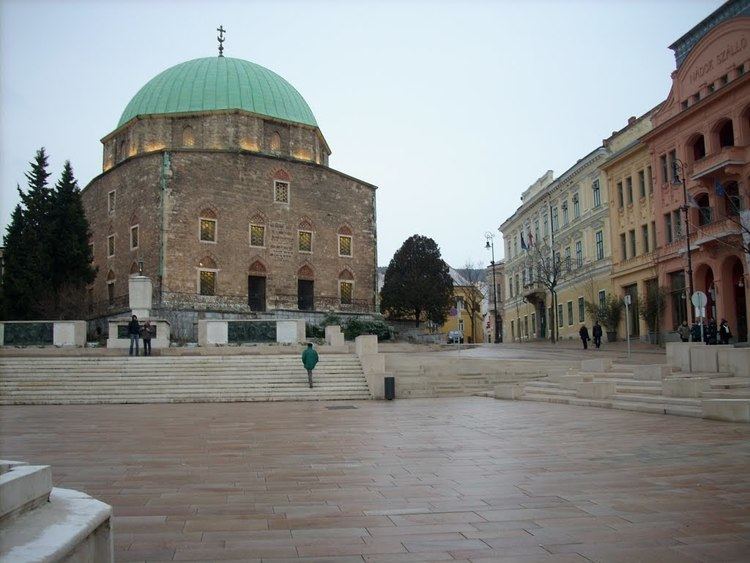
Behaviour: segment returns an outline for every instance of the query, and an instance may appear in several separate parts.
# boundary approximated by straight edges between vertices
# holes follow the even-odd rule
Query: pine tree
[[[448,313],[453,293],[453,284],[448,265],[441,258],[439,247],[431,238],[418,235],[414,235],[403,243],[400,249],[396,252],[387,269],[381,294],[381,306],[383,310],[397,316],[413,313],[417,327],[423,314],[430,320],[438,324],[444,323]]]
[[[79,189],[70,162],[66,160],[61,177],[57,183],[51,199],[52,203],[47,232],[50,246],[54,251],[51,260],[50,283],[55,294],[60,298],[60,292],[67,287],[80,287],[82,292],[85,285],[91,283],[97,274],[91,265],[92,258],[89,245],[89,225],[85,215]]]

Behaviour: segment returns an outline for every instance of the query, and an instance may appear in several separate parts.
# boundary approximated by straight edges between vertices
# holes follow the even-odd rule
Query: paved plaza
[[[346,403],[261,403],[4,407],[0,413],[0,457],[53,465],[54,485],[82,490],[113,505],[116,561],[209,560],[272,561],[483,561],[746,561],[750,555],[750,428],[746,425],[611,410],[478,398],[458,398]]]

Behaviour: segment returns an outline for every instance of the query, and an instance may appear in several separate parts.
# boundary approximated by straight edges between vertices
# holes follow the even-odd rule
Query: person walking
[[[128,325],[128,334],[130,338],[130,342],[129,355],[133,356],[134,347],[135,345],[135,356],[138,356],[139,341],[140,331],[140,327],[136,315],[132,315],[132,318]]]
[[[151,356],[151,341],[153,334],[153,330],[155,327],[151,325],[149,320],[146,320],[143,327],[143,336],[142,334],[143,342],[144,356]]]
[[[593,340],[596,348],[599,349],[601,344],[601,341],[603,333],[602,328],[598,321],[596,321],[592,329]]]
[[[583,348],[587,350],[587,343],[590,339],[587,327],[584,325],[582,325],[579,331],[579,334],[583,344]]]
[[[726,319],[722,319],[719,329],[720,344],[724,345],[728,345],[730,339],[732,335]]]
[[[313,371],[315,367],[319,360],[319,357],[317,351],[313,349],[313,344],[308,342],[307,347],[302,354],[302,362],[308,374],[309,387],[313,389],[313,383],[312,379]]]
[[[686,321],[682,321],[684,322],[678,327],[677,331],[680,337],[682,342],[690,342],[691,332],[692,332]]]

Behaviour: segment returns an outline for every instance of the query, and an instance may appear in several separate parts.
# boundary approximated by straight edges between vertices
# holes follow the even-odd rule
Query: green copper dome
[[[315,118],[308,105],[296,89],[279,75],[261,66],[245,60],[223,57],[209,57],[188,61],[169,68],[152,79],[130,100],[119,121],[118,128],[136,116],[147,115],[237,109],[289,121],[317,127]]]

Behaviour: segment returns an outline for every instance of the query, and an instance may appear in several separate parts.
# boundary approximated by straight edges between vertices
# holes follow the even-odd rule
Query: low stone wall
[[[7,321],[0,323],[0,346],[52,346],[81,347],[86,345],[86,321],[69,320],[53,321],[43,320],[39,321]]]
[[[208,320],[204,319],[198,321],[198,345],[203,347],[245,343],[265,343],[274,342],[284,344],[297,344],[305,341],[305,321],[300,319],[292,320],[263,320],[259,319],[247,320]]]

